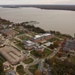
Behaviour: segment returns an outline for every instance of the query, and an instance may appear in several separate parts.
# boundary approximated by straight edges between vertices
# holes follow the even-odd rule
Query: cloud
[[[75,4],[75,0],[0,0],[0,4]]]

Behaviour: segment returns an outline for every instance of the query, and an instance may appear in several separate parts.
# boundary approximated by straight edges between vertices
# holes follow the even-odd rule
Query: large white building
[[[26,41],[26,40],[23,42],[24,44],[25,49],[29,49],[27,50],[33,49],[33,48],[35,45],[35,43],[29,40]]]
[[[43,47],[38,45],[38,44],[33,42],[29,40],[23,42],[24,44],[25,49],[30,50],[43,51],[45,49]]]
[[[36,36],[32,38],[31,41],[36,42],[42,42],[40,41],[48,40],[55,37],[54,34],[46,33],[44,34],[38,35],[34,35]]]

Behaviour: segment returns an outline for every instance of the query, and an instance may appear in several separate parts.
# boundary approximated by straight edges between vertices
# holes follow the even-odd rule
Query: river
[[[19,23],[27,21],[36,21],[40,23],[38,24],[34,25],[42,28],[46,30],[50,30],[61,31],[59,32],[69,34],[73,36],[75,32],[75,11],[60,10],[47,10],[35,8],[27,7],[29,8],[4,8],[0,7],[0,16],[1,18],[9,20],[16,23]]]

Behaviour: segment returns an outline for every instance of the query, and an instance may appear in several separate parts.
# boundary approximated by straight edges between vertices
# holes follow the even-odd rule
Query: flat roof
[[[20,60],[21,59],[25,57],[18,51],[14,48],[10,46],[6,46],[2,48],[0,48],[0,53],[9,63],[14,64],[18,63]]]
[[[34,39],[35,39],[47,36],[52,35],[49,33],[45,33],[40,35],[35,35]]]
[[[71,39],[68,39],[65,43],[63,47],[63,50],[74,50],[75,48],[75,41]]]
[[[25,41],[24,40],[24,44],[28,46],[34,45],[35,43],[29,40]]]
[[[48,42],[44,44],[47,46],[49,46],[54,43],[52,42]]]
[[[26,43],[33,44],[33,42],[29,40],[25,42],[28,42]]]

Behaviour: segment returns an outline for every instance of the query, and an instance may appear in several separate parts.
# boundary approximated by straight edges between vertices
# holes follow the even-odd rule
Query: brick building
[[[31,38],[31,41],[36,42],[41,42],[45,40],[48,40],[55,37],[54,34],[46,33],[45,34],[37,35],[34,36],[36,37]]]
[[[0,49],[0,53],[10,64],[14,65],[20,62],[21,60],[22,62],[25,58],[26,57],[14,48],[10,46],[6,46],[1,48]]]

